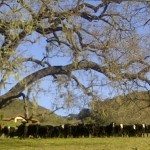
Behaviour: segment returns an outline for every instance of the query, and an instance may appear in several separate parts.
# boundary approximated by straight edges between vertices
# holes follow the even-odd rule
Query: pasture
[[[113,137],[115,138],[66,138],[68,139],[62,138],[42,139],[32,139],[26,138],[28,139],[9,138],[0,138],[0,149],[3,150],[150,150],[150,138],[148,137],[143,138],[139,137],[125,138],[117,137]]]

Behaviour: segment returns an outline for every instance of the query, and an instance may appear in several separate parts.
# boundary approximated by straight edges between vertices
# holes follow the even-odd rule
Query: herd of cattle
[[[28,124],[22,124],[16,128],[7,126],[1,127],[0,128],[0,135],[3,135],[7,137],[18,137],[23,138],[27,137],[42,138],[58,138],[56,137],[64,138],[71,137],[75,138],[82,137],[109,137],[113,136],[122,137],[131,137],[136,136],[138,137],[149,136],[150,132],[150,125],[143,124],[129,125],[111,123],[111,124],[104,126],[102,126],[98,124],[84,124],[80,123],[82,124],[72,125],[68,124],[57,126],[48,125],[32,124],[26,125]]]

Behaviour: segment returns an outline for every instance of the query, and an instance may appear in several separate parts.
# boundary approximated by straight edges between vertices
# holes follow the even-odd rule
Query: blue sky
[[[43,56],[43,51],[45,51],[46,43],[47,45],[46,38],[42,37],[40,37],[35,33],[32,34],[32,35],[28,37],[30,39],[34,41],[35,39],[36,41],[37,42],[32,44],[28,42],[20,45],[18,48],[18,50],[19,50],[27,56],[25,57],[29,57],[33,56],[38,59],[41,60]],[[52,77],[48,77],[42,80],[45,80],[43,81],[41,86],[49,91],[47,94],[43,93],[38,94],[37,100],[38,104],[47,108],[50,109],[53,107],[53,104],[56,100],[57,102],[57,103],[61,105],[61,100],[57,95],[57,90],[53,84],[52,79]],[[113,97],[115,94],[116,93],[114,89],[113,89],[109,86],[105,86],[102,88],[103,87],[98,87],[97,90],[102,92],[100,94],[102,98],[104,98]],[[53,57],[50,59],[49,60],[51,65],[65,65],[70,63],[70,57],[60,57],[56,56],[58,57]],[[69,110],[60,110],[56,112],[57,114],[62,115],[66,115],[69,113],[77,113],[79,110],[78,106]],[[141,35],[142,34],[146,31],[148,35],[150,31],[149,25],[145,27],[139,27],[138,31]],[[84,84],[86,84],[86,79],[83,74],[79,74],[81,75],[78,75]],[[95,4],[99,2],[99,0],[86,0],[89,1],[92,3],[96,3]],[[103,79],[107,79],[102,75],[100,75],[101,81],[103,81]],[[85,104],[81,103],[82,106],[85,106],[83,105]],[[85,75],[88,76],[88,73]],[[77,101],[80,100],[79,98]],[[33,72],[35,71],[33,70],[32,70]],[[9,86],[8,88],[10,88]]]
[[[58,96],[57,98],[55,86],[52,85],[53,84],[51,78],[47,76],[48,80],[46,78],[42,83],[42,87],[46,88],[50,88],[47,86],[52,84],[51,88],[48,94],[44,94],[40,93],[37,100],[39,104],[49,109],[53,108],[52,107],[52,103],[56,101],[58,101],[59,104],[61,104],[61,100]],[[27,55],[32,56],[32,54],[35,58],[40,59],[42,59],[43,50],[45,49],[47,43],[46,42],[46,38],[42,38],[38,38],[40,39],[34,44],[23,45],[21,47],[22,50],[27,50]],[[110,97],[112,97],[116,95],[116,91],[112,88],[109,86],[105,86],[103,87],[98,87],[98,89],[96,90],[100,91],[100,94],[103,99]],[[50,59],[50,64],[53,65],[65,65],[70,63],[70,57],[58,57],[58,56]],[[78,106],[69,110],[60,110],[56,112],[57,114],[62,115],[66,115],[69,113],[77,113],[79,110]],[[138,29],[138,33],[143,34],[148,33],[146,34],[150,34],[150,27],[148,26],[142,26],[138,24],[137,23]],[[86,85],[86,79],[82,74],[78,76],[80,76],[80,80]],[[96,3],[100,1],[94,0],[86,0],[89,1],[92,3]],[[107,79],[102,75],[100,75],[98,76],[102,79],[100,80]],[[35,35],[32,35],[33,40],[37,38],[39,36]],[[84,108],[84,105],[83,106]]]
[[[56,100],[60,105],[62,103],[60,98],[59,97],[58,98],[56,93],[57,89],[55,89],[55,86],[53,86],[52,78],[50,77],[46,77],[45,79],[41,79],[43,80],[41,86],[45,89],[49,88],[49,84],[51,88],[47,94],[40,92],[42,93],[38,94],[37,99],[38,104],[49,109],[51,109],[53,106],[52,102],[53,104]],[[34,58],[41,60],[42,58],[43,50],[44,52],[47,43],[46,42],[46,38],[42,38],[44,37],[40,38],[39,39],[37,42],[32,44],[28,42],[24,44],[21,44],[18,48],[18,50],[20,50],[28,57],[34,56]],[[52,65],[65,65],[70,63],[70,58],[68,57],[54,57],[50,59],[51,66]],[[63,110],[58,110],[56,113],[60,115],[66,115],[70,113],[78,113],[80,108],[76,107],[75,108]],[[113,89],[110,89],[107,85],[106,87],[101,89],[102,94],[101,94],[103,98],[105,98],[109,97],[113,95],[113,91],[110,91]],[[80,79],[86,86],[86,79],[83,74],[80,74]],[[37,34],[33,34],[30,38],[31,39],[34,41],[35,38],[36,40],[38,36]],[[83,106],[84,108],[84,105]]]

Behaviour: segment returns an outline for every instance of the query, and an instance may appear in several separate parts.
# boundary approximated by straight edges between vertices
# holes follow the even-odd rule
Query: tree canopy
[[[97,98],[102,94],[100,89],[105,86],[113,88],[115,92],[121,93],[119,92],[125,93],[136,90],[149,90],[150,86],[150,49],[150,43],[149,39],[150,35],[150,20],[149,22],[150,5],[147,1],[143,2],[122,0],[101,0],[97,1],[79,0],[69,1],[71,0],[2,0],[0,4],[0,82],[1,91],[3,91],[0,97],[0,107],[4,107],[17,97],[24,96],[24,91],[35,83],[44,78],[50,76],[47,80],[51,80],[55,87],[59,89],[60,97],[64,97],[67,101],[68,107],[72,101],[78,98],[74,95],[79,95],[83,97]],[[33,56],[27,54],[29,50],[24,51],[22,45],[29,47],[33,44],[37,43],[42,38],[46,42],[46,46],[42,49],[40,60]],[[58,65],[52,62],[55,57],[55,61],[66,60],[62,65]],[[9,84],[10,79],[14,81],[15,84]],[[39,53],[38,48],[36,53]]]

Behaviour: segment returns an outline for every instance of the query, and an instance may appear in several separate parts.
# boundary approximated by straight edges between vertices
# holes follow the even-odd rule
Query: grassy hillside
[[[150,124],[150,93],[148,92],[135,92],[133,93],[119,96],[112,99],[109,99],[105,101],[94,101],[92,104],[92,108],[96,111],[94,112],[98,112],[99,117],[101,117],[103,123],[108,123],[112,122],[129,124],[138,123],[145,123]]]
[[[121,123],[128,124],[139,123],[143,123],[150,124],[150,93],[148,92],[135,92],[130,94],[118,96],[112,99],[110,99],[103,101],[93,101],[91,104],[91,108],[96,112],[95,115],[100,121],[103,124],[107,124],[111,122]],[[29,113],[31,114],[34,112],[35,115],[34,118],[40,121],[41,124],[50,124],[55,125],[67,123],[74,123],[72,124],[79,122],[75,119],[69,120],[67,118],[63,118],[55,114],[51,114],[51,111],[47,109],[37,105],[33,105],[32,103],[29,103]],[[9,105],[2,109],[0,109],[0,118],[5,118],[5,119],[18,116],[19,115],[24,115],[24,107],[23,109],[24,103],[20,100],[16,100]],[[0,124],[5,124],[14,125],[14,121],[0,121]]]
[[[34,115],[34,119],[36,119],[40,121],[40,123],[45,124],[49,124],[56,125],[66,123],[66,120],[63,118],[53,113],[52,115],[51,111],[43,107],[36,105],[35,105],[30,102],[28,105],[29,107],[29,117],[32,113],[36,114]],[[5,119],[6,120],[20,115],[23,116],[24,116],[24,107],[23,109],[24,104],[22,100],[16,100],[14,101],[10,104],[4,108],[0,109],[0,120],[0,124],[10,124],[8,125],[13,124],[14,126],[14,121],[2,121],[1,119]]]

